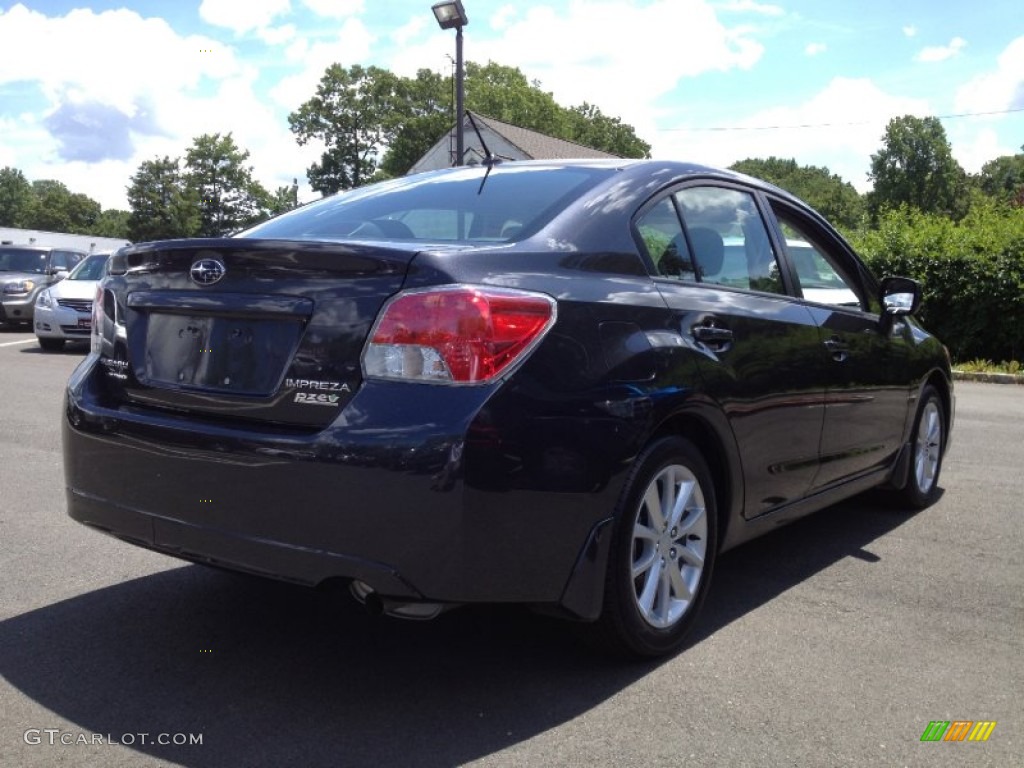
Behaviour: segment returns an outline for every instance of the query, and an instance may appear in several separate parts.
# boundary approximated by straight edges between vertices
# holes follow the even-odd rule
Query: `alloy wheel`
[[[703,492],[695,475],[688,467],[671,463],[656,474],[645,491],[639,505],[633,527],[631,571],[635,604],[643,620],[652,627],[660,629],[672,627],[682,618],[693,603],[704,570],[708,537],[708,521]]]

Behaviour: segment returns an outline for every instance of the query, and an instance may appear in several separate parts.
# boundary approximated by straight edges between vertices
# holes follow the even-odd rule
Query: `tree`
[[[33,201],[32,189],[31,185],[20,170],[12,167],[4,167],[0,172],[0,226],[9,227],[24,227]]]
[[[130,240],[129,229],[130,212],[117,209],[103,209],[92,231],[88,233],[96,236]]]
[[[354,66],[347,70],[336,64],[327,69],[314,96],[288,117],[300,146],[316,138],[327,146],[320,160],[307,170],[311,186],[325,195],[374,180],[404,174],[455,122],[450,79],[429,70],[420,70],[414,78],[398,77],[383,69]],[[626,157],[647,157],[651,147],[636,136],[632,127],[586,103],[569,109],[559,105],[551,93],[542,90],[538,81],[530,82],[518,68],[491,63],[484,64],[466,63],[466,108],[488,117]]]
[[[237,147],[230,132],[225,136],[218,134],[203,134],[194,139],[192,147],[186,150],[184,179],[187,186],[198,195],[200,202],[200,224],[198,234],[204,237],[220,237],[247,226],[264,217],[266,213],[265,202],[268,198],[266,190],[252,178],[252,167],[244,165],[250,153]]]
[[[959,219],[966,213],[966,174],[953,157],[950,145],[941,122],[935,117],[919,118],[907,115],[890,121],[883,136],[883,145],[879,152],[872,155],[869,177],[874,182],[874,189],[869,195],[869,206],[874,217],[884,209],[908,205],[927,213],[939,213]]]
[[[568,139],[585,146],[605,151],[623,158],[649,158],[651,145],[637,137],[632,126],[622,123],[620,118],[604,115],[598,107],[585,102],[581,106],[569,108],[566,113]]]
[[[91,234],[101,213],[102,208],[98,202],[81,193],[72,193],[63,183],[53,180],[36,180],[31,183],[32,199],[24,223],[27,228],[56,232],[62,232],[78,234]]]
[[[1011,155],[1002,156],[986,163],[982,168],[978,178],[979,187],[986,195],[1018,207],[1024,207],[1024,146],[1021,146],[1022,153]]]
[[[387,127],[388,147],[378,167],[378,176],[393,177],[404,175],[422,155],[450,128],[454,121],[453,102],[449,80],[438,73],[425,69],[420,69],[415,78],[399,78],[396,83],[394,120]]]
[[[395,101],[397,78],[388,71],[374,66],[366,68],[356,64],[347,70],[337,63],[328,67],[317,88],[316,94],[288,116],[290,127],[301,147],[314,138],[322,141],[326,147],[320,162],[314,162],[306,172],[311,186],[325,195],[359,186],[372,176],[377,166],[377,157],[386,139],[389,122],[396,116]]]
[[[746,159],[733,164],[731,169],[769,182],[804,200],[838,227],[848,230],[854,230],[861,224],[865,210],[863,199],[853,186],[824,167],[798,165],[795,159],[783,159],[772,156],[766,159]]]
[[[483,66],[469,61],[466,65],[466,107],[483,115],[521,127],[545,133],[561,138],[568,138],[568,128],[565,109],[559,106],[551,93],[541,90],[539,81],[530,82],[519,69],[490,62]]]
[[[292,185],[280,186],[272,193],[267,193],[265,197],[261,202],[261,208],[270,216],[275,216],[291,210],[297,206],[297,193],[298,191],[297,180]]]
[[[166,157],[141,162],[127,189],[130,211],[127,222],[128,237],[136,242],[196,236],[199,230],[201,219],[198,193],[187,187],[180,169],[180,160]]]

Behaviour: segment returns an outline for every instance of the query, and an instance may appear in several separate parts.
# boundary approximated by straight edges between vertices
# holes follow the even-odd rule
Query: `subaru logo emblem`
[[[190,277],[196,284],[204,286],[213,285],[223,278],[226,272],[226,267],[220,260],[207,258],[199,260],[193,263],[190,270]]]

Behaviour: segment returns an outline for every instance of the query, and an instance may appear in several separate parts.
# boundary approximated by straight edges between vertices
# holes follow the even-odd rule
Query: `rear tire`
[[[911,464],[906,486],[899,493],[899,501],[915,509],[922,509],[931,505],[939,496],[938,480],[940,475],[946,439],[946,421],[941,399],[936,389],[929,384],[923,390],[912,433],[912,449]]]
[[[606,578],[604,608],[597,627],[604,645],[615,652],[635,657],[657,657],[677,652],[696,619],[709,587],[718,544],[717,507],[710,470],[697,448],[684,438],[668,437],[651,444],[637,460],[618,507]]]
[[[53,352],[57,352],[63,350],[65,343],[65,339],[51,338],[37,337],[40,346],[44,351]]]

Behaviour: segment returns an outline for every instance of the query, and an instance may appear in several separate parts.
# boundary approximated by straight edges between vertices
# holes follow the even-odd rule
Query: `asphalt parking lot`
[[[1012,766],[1024,751],[1024,523],[1024,387],[960,383],[954,444],[943,469],[941,501],[921,514],[907,514],[870,495],[844,503],[727,554],[720,561],[702,621],[688,649],[663,663],[621,664],[589,651],[569,626],[513,608],[463,609],[426,624],[370,618],[339,596],[205,569],[131,547],[75,524],[65,516],[59,430],[62,384],[86,351],[80,346],[55,355],[41,352],[30,335],[0,328],[0,764],[7,766],[394,766]],[[996,721],[987,742],[921,742],[922,732],[933,721]]]

